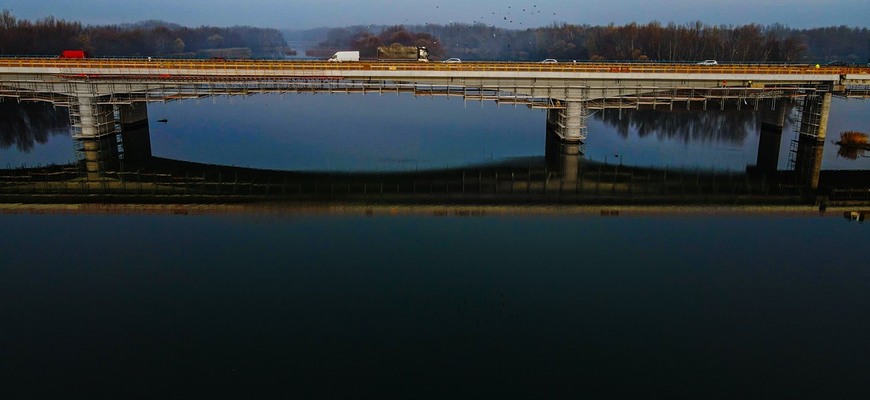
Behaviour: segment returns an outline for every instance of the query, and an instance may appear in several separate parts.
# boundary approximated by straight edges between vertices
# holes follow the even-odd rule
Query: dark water
[[[192,161],[274,169],[305,170],[382,171],[456,167],[544,154],[546,112],[526,108],[442,98],[416,97],[408,95],[287,94],[221,98],[149,104],[152,149],[155,156]],[[748,110],[738,113],[638,113],[610,111],[595,113],[589,124],[587,158],[595,161],[616,160],[629,165],[741,171],[756,161],[759,135],[758,114]],[[870,132],[870,119],[866,101],[835,99],[832,107],[822,169],[870,169],[870,154],[862,154],[855,160],[837,156],[835,141],[844,130]],[[0,145],[0,168],[70,162],[74,160],[72,141],[67,135],[42,135],[49,139],[22,151],[13,145]],[[779,168],[787,170],[789,149],[794,137],[794,124],[787,124],[782,135]],[[20,135],[10,129],[0,129],[6,143]]]
[[[620,398],[629,396],[679,398],[865,398],[870,392],[870,318],[870,275],[866,261],[867,226],[830,216],[643,216],[612,218],[572,216],[445,218],[427,216],[375,217],[309,215],[183,216],[50,216],[6,215],[0,218],[3,251],[0,256],[0,375],[11,398],[43,398],[47,393],[88,394],[90,398],[237,396],[321,398],[352,397],[429,397]]]
[[[732,214],[623,216],[534,215],[473,217],[316,215],[0,215],[0,398],[266,398],[507,398],[797,398],[866,399],[870,393],[870,272],[867,268],[868,226],[836,217]],[[545,113],[520,107],[393,95],[284,95],[149,105],[153,153],[160,157],[265,168],[315,170],[402,170],[456,166],[543,155]],[[740,171],[755,161],[758,132],[751,114],[745,123],[730,117],[696,122],[710,129],[649,129],[649,120],[625,121],[609,112],[591,121],[587,157],[599,161]],[[0,146],[0,167],[70,162],[74,157],[69,136],[11,133],[4,136],[36,143],[25,152],[15,144]],[[843,130],[868,131],[867,102],[835,100],[829,130],[831,139]],[[868,169],[867,158],[838,159],[835,146],[826,146],[824,169]],[[786,168],[791,130],[784,133],[779,167]]]
[[[171,158],[278,169],[329,170],[404,170],[451,167],[522,157],[543,155],[546,113],[540,110],[451,99],[388,95],[320,95],[260,96],[153,105],[148,108],[153,119],[167,118],[170,122],[152,127],[152,140],[155,154]],[[618,112],[610,110],[590,119],[586,158],[597,161],[620,159],[623,164],[741,171],[756,162],[758,139],[757,114],[744,109],[742,123],[721,124],[725,119],[711,112],[710,130],[697,129],[697,116],[705,113],[690,113],[685,123],[672,131],[658,130],[640,133],[644,120],[622,131],[613,122],[621,123]],[[866,101],[837,99],[832,107],[829,128],[830,139],[835,139],[845,130],[870,131],[870,120]],[[870,169],[870,156],[854,160],[837,157],[837,147],[829,143],[825,150],[823,169]],[[788,155],[795,128],[791,123],[784,128],[780,157],[780,169],[788,169]],[[625,113],[624,121],[629,121],[630,113]]]

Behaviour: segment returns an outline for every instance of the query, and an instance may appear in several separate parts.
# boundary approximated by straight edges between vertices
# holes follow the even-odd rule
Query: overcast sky
[[[865,27],[870,23],[870,2],[863,0],[613,0],[396,0],[86,0],[2,0],[0,8],[10,10],[20,19],[36,19],[49,16],[91,24],[115,24],[157,19],[189,26],[211,25],[216,26],[245,25],[293,29],[375,24],[447,24],[451,22],[481,22],[507,28],[522,29],[549,25],[555,22],[598,25],[656,21],[682,23],[698,21],[708,24],[737,24],[757,23],[765,25],[779,23],[796,28],[842,25]]]

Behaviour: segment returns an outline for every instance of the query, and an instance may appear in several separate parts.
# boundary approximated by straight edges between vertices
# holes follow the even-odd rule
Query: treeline
[[[358,50],[362,58],[375,58],[377,54],[377,48],[381,46],[388,46],[394,43],[411,46],[427,47],[431,57],[440,58],[444,52],[441,42],[432,34],[425,32],[413,32],[408,30],[403,26],[391,26],[383,29],[376,34],[371,32],[364,28],[356,27],[332,29],[328,31],[326,40],[320,42],[316,48],[308,51],[308,55],[316,57],[327,57],[340,50]]]
[[[158,21],[148,21],[131,25],[85,26],[80,23],[49,17],[33,21],[17,19],[8,9],[0,12],[0,54],[11,55],[56,55],[65,49],[83,49],[93,56],[195,56],[207,50],[233,48],[248,48],[254,57],[268,57],[281,55],[289,50],[281,32],[275,29],[271,29],[242,26],[222,28],[205,26],[196,28],[190,28]]]
[[[660,139],[675,139],[683,143],[698,142],[723,143],[743,143],[752,133],[757,131],[759,122],[760,114],[749,109],[702,112],[679,110],[666,111],[658,110],[635,110],[629,109],[620,111],[607,110],[595,114],[594,118],[600,120],[614,128],[621,137],[628,138],[633,131],[641,138],[654,136]]]
[[[66,109],[44,102],[30,102],[0,101],[0,149],[6,149],[14,146],[18,151],[25,152],[31,151],[37,143],[44,144],[48,142],[50,135],[69,135],[69,119]]]
[[[457,57],[470,60],[494,60],[535,61],[546,58],[582,60],[687,61],[714,59],[723,62],[817,62],[840,61],[865,64],[870,54],[870,32],[865,28],[836,27],[798,30],[777,24],[766,26],[754,24],[736,26],[709,25],[698,22],[685,24],[651,22],[646,24],[636,24],[598,26],[563,24],[524,30],[509,30],[482,24],[462,24],[385,27],[353,27],[328,30],[326,39],[318,45],[318,49],[366,50],[373,42],[358,39],[377,37],[380,43],[391,44],[390,40],[383,37],[389,32],[407,32],[406,36],[425,35],[432,40],[436,40],[441,57]]]

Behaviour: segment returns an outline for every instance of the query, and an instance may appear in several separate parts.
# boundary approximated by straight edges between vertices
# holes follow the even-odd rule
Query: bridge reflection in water
[[[789,107],[786,101],[764,103],[760,113],[760,133],[757,161],[744,172],[643,168],[624,165],[615,156],[610,163],[598,163],[583,159],[585,143],[562,140],[559,112],[548,113],[545,157],[521,159],[461,169],[430,170],[413,172],[353,173],[285,172],[203,164],[152,157],[146,103],[114,106],[117,134],[76,141],[83,158],[78,164],[59,167],[0,171],[0,195],[6,201],[24,202],[105,201],[169,201],[178,202],[251,201],[275,199],[333,201],[377,201],[423,203],[466,202],[489,203],[785,203],[791,204],[846,200],[869,200],[867,172],[820,171],[829,96],[804,99],[800,104],[800,129],[789,158],[791,169],[778,171],[782,133]]]
[[[746,173],[696,170],[643,168],[583,160],[563,144],[556,144],[559,148],[550,152],[550,157],[534,157],[468,168],[402,172],[352,173],[275,171],[195,163],[152,157],[142,161],[135,172],[105,171],[99,179],[84,179],[75,165],[19,170],[0,171],[0,202],[71,202],[158,202],[191,203],[278,201],[353,202],[368,203],[445,204],[457,203],[486,204],[801,204],[819,205],[819,193],[823,204],[850,201],[870,201],[870,189],[858,189],[869,180],[867,171],[824,171],[820,176],[820,190],[812,190],[800,183],[801,177],[794,171],[766,172],[750,168]]]
[[[558,136],[561,145],[550,145],[547,152],[582,156],[590,111],[610,109],[689,109],[699,107],[770,109],[775,113],[784,101],[798,101],[801,105],[800,137],[791,153],[801,184],[811,189],[818,188],[821,156],[832,95],[866,98],[870,72],[867,68],[814,68],[808,65],[738,65],[707,67],[673,64],[572,63],[565,65],[518,63],[408,64],[374,63],[228,62],[213,62],[200,60],[14,59],[0,61],[0,97],[49,102],[69,109],[70,124],[88,180],[97,181],[112,171],[123,171],[150,155],[150,143],[146,136],[134,132],[147,122],[147,102],[200,98],[219,95],[247,95],[255,93],[338,92],[352,93],[410,91],[416,95],[449,96],[526,105],[547,109],[547,135]],[[570,176],[572,159],[558,170]]]

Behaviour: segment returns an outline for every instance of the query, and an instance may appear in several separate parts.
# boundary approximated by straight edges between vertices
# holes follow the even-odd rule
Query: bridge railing
[[[334,63],[318,61],[256,60],[162,59],[124,59],[102,58],[80,59],[46,58],[0,58],[0,67],[83,69],[103,69],[136,73],[155,71],[171,74],[175,71],[229,71],[236,73],[263,71],[306,71],[319,70],[342,71],[465,71],[514,72],[645,73],[710,74],[816,74],[825,75],[838,74],[870,74],[870,67],[843,67],[790,64],[722,64],[714,66],[675,63],[575,62],[544,64],[528,62],[468,62],[464,63],[368,62],[352,62]]]

